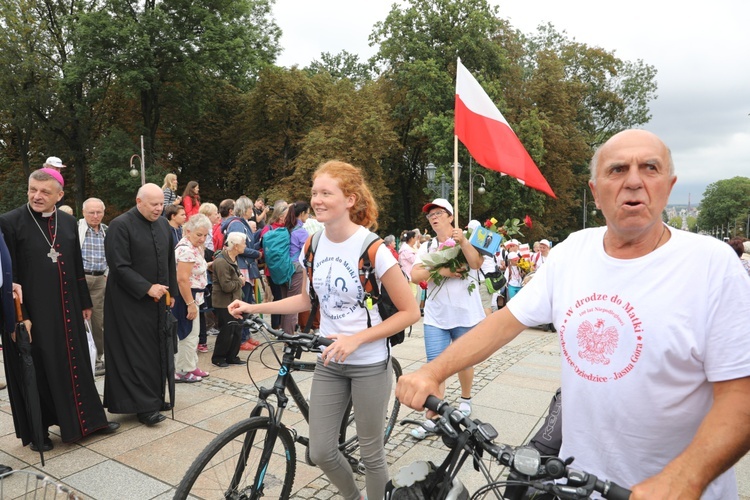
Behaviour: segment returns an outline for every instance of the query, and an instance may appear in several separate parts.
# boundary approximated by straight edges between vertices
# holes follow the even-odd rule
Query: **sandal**
[[[191,373],[175,373],[175,383],[190,383],[201,382],[202,378]]]
[[[197,368],[191,372],[189,373],[191,373],[197,377],[202,378],[207,378],[209,375],[209,373],[202,370],[198,368]]]

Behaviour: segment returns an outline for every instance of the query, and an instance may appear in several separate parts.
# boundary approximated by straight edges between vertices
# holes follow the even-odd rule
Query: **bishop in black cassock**
[[[62,195],[62,177],[45,173],[49,168],[33,172],[29,180],[29,203],[0,216],[0,224],[12,261],[14,282],[22,285],[24,317],[31,321],[32,349],[44,426],[58,425],[63,442],[72,442],[100,430],[111,433],[120,425],[115,423],[108,424],[94,381],[84,324],[84,315],[92,306],[85,278],[75,217],[56,210],[55,203]],[[10,399],[16,433],[25,446],[31,439],[30,427],[26,420],[18,370],[15,364],[6,365]],[[47,438],[45,446],[51,449],[52,443]]]

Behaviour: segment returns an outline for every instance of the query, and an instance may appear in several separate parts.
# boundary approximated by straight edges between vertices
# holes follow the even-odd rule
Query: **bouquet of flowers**
[[[452,273],[461,273],[461,279],[466,279],[469,275],[469,268],[468,263],[461,249],[452,238],[448,238],[446,241],[440,244],[437,251],[425,254],[421,258],[423,265],[430,271],[430,279],[438,286],[432,293],[439,289],[447,278],[439,273],[441,268],[448,268]],[[469,294],[473,291],[476,285],[473,281],[468,287]]]
[[[477,279],[469,274],[469,265],[461,249],[452,238],[449,238],[439,246],[436,252],[429,252],[421,257],[421,261],[430,274],[430,278],[437,287],[431,292],[430,296],[442,287],[442,285],[447,278],[440,274],[440,268],[448,268],[453,273],[459,273],[462,279],[471,278],[466,290],[471,294],[476,287]],[[498,221],[494,217],[486,221],[484,225],[487,229],[500,233],[505,238],[518,234],[523,235],[520,231],[521,225],[532,228],[532,219],[527,215],[523,222],[515,218],[506,220],[502,226],[497,226]],[[420,288],[427,289],[427,283],[421,281]],[[472,231],[468,229],[465,237],[469,239]]]
[[[522,225],[531,229],[533,224],[530,216],[526,215],[522,223],[519,218],[506,219],[502,226],[497,226],[498,220],[493,217],[485,221],[484,226],[491,231],[497,232],[505,238],[517,235],[524,236],[519,229]]]
[[[518,267],[521,271],[523,275],[524,275],[528,274],[531,270],[532,269],[532,265],[530,261],[524,258],[520,258],[517,264]]]

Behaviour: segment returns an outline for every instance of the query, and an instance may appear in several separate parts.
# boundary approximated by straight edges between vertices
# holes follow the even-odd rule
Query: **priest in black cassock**
[[[13,281],[23,287],[23,316],[31,321],[32,350],[40,399],[43,425],[48,429],[52,425],[59,425],[62,442],[73,442],[98,431],[107,433],[114,432],[120,424],[108,422],[94,382],[83,318],[91,316],[91,302],[84,274],[76,221],[74,217],[56,210],[55,204],[63,197],[63,178],[56,170],[45,168],[33,172],[29,178],[28,191],[29,203],[0,216],[0,225],[11,257],[13,269]],[[30,427],[25,415],[24,404],[17,367],[12,363],[7,372],[10,399],[16,433],[25,446],[31,439]],[[53,445],[47,432],[43,447],[45,451],[52,449]]]
[[[166,219],[161,217],[164,197],[161,188],[154,184],[146,184],[138,191],[135,207],[111,221],[105,241],[105,253],[109,269],[104,306],[105,330],[105,356],[107,367],[105,378],[104,404],[111,413],[136,413],[140,422],[153,426],[166,419],[159,411],[168,409],[165,399],[165,381],[161,369],[159,337],[164,326],[164,294],[169,291],[173,301],[178,292],[175,260],[170,227]]]

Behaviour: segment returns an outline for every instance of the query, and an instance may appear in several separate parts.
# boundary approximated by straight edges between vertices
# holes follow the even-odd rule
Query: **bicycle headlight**
[[[533,476],[537,475],[541,464],[541,456],[539,451],[531,447],[520,447],[515,450],[513,462],[513,466],[516,471],[527,476]]]

